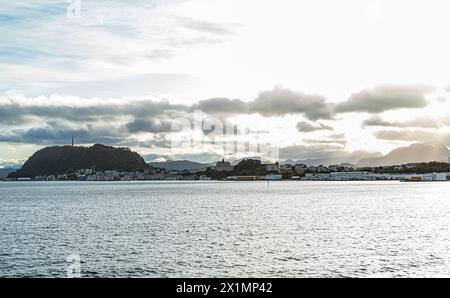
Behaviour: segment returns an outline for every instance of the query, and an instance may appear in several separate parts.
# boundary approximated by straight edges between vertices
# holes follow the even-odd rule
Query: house
[[[399,171],[403,170],[403,166],[394,166],[394,170]]]
[[[307,166],[303,164],[298,164],[294,166],[294,172],[299,175],[300,175],[304,174],[307,170]]]
[[[412,169],[417,167],[417,164],[413,163],[408,163],[410,164],[406,164],[405,167],[408,169]]]
[[[144,174],[148,175],[152,174],[156,174],[157,173],[157,169],[154,166],[150,165],[149,164],[149,168],[144,170]]]
[[[285,166],[281,166],[278,171],[279,174],[292,174],[292,168],[289,166],[283,165]]]
[[[313,181],[327,181],[331,180],[331,176],[330,174],[320,173],[307,173],[304,178],[304,180]]]
[[[278,172],[278,171],[280,167],[279,168],[279,163],[277,162],[274,164],[270,164],[266,165],[266,171],[269,172]]]
[[[271,175],[266,175],[265,179],[271,181],[278,181],[282,180],[282,175],[278,174],[269,174]]]
[[[166,178],[166,174],[162,173],[157,173],[159,174],[154,174],[150,175],[150,180],[166,180],[167,176]]]
[[[327,168],[329,168],[329,171],[334,172],[338,172],[339,170],[339,166],[337,165],[331,165]]]
[[[432,175],[433,181],[446,181],[450,180],[450,176],[449,173],[433,173]]]
[[[317,167],[313,166],[309,166],[308,169],[309,171],[315,173],[313,172],[317,172]]]
[[[173,172],[169,174],[166,178],[168,180],[183,180],[183,176],[180,174],[176,172]]]
[[[325,173],[329,172],[329,169],[326,167],[322,165],[321,165],[317,168],[317,172],[321,173]]]

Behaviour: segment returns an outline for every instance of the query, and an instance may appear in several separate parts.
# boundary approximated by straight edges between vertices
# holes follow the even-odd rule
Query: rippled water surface
[[[450,276],[450,183],[348,182],[271,182],[269,187],[265,182],[119,182],[114,183],[66,182],[0,182],[0,276],[66,276],[69,255],[80,255],[82,276],[197,277],[248,277],[435,276]]]

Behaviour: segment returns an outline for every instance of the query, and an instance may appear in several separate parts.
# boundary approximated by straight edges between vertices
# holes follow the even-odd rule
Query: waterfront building
[[[376,176],[374,173],[370,172],[332,172],[330,175],[331,180],[334,181],[354,181],[361,180],[359,181],[370,180],[376,180]]]
[[[424,174],[416,175],[418,174],[412,175],[408,175],[402,180],[406,181],[410,181],[412,182],[416,181],[418,182],[425,181],[450,181],[450,173],[426,173],[428,174]]]
[[[330,181],[331,179],[331,175],[326,173],[309,173],[305,174],[304,180],[311,181]]]
[[[17,178],[17,181],[30,181],[33,179],[29,178]]]
[[[268,174],[270,175],[266,175],[265,179],[271,181],[278,181],[282,180],[282,175],[278,174]]]

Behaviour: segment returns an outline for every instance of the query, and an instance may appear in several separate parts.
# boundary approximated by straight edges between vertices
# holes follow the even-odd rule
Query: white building
[[[278,181],[282,180],[282,175],[278,174],[269,174],[271,175],[266,175],[266,180],[273,181]]]
[[[419,181],[417,182],[424,181],[449,181],[450,179],[450,173],[429,173],[425,174],[420,174],[410,175],[406,176],[404,180],[409,181]]]
[[[329,175],[331,175],[331,180],[334,181],[342,181],[369,180],[376,180],[376,176],[374,173],[368,172],[333,172]]]
[[[432,175],[433,181],[446,181],[450,180],[450,173],[433,173]]]
[[[331,175],[327,173],[309,173],[305,174],[304,180],[311,181],[330,181],[331,179]]]

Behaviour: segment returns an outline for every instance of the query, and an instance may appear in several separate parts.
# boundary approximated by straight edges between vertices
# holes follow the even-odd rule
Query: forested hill
[[[115,170],[123,172],[146,170],[149,166],[139,154],[131,151],[126,148],[116,148],[97,144],[91,147],[82,147],[62,146],[48,147],[40,150],[33,154],[26,162],[20,170],[9,174],[9,178],[30,177],[34,177],[40,175],[47,175],[71,173],[77,170],[93,168],[100,171],[111,170]]]

